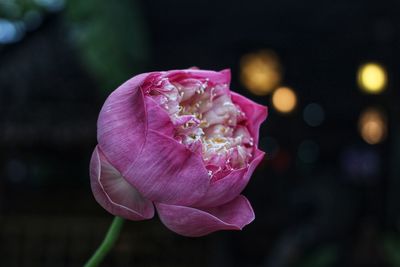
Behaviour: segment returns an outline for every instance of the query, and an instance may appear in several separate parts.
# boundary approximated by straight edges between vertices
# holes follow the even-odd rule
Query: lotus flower
[[[192,69],[140,74],[130,79],[114,91],[107,99],[101,110],[98,120],[98,144],[93,153],[90,165],[91,187],[97,202],[110,213],[131,220],[143,220],[152,218],[156,209],[161,220],[170,230],[185,236],[202,236],[218,230],[240,230],[256,218],[248,200],[240,194],[247,184],[254,170],[265,154],[257,148],[260,124],[267,118],[267,108],[229,90],[230,70],[225,70],[218,72]]]

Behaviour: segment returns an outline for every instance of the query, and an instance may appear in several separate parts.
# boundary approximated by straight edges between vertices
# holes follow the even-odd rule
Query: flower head
[[[106,101],[100,113],[98,123],[98,145],[93,154],[91,162],[91,179],[92,189],[97,200],[110,213],[133,220],[141,220],[153,217],[155,206],[163,223],[172,230],[185,236],[201,236],[217,230],[230,229],[240,229],[254,219],[254,213],[247,199],[240,194],[258,163],[262,160],[264,153],[257,149],[259,126],[267,116],[266,108],[255,103],[229,90],[230,74],[228,70],[218,72],[189,69],[141,74],[129,80],[112,93]]]

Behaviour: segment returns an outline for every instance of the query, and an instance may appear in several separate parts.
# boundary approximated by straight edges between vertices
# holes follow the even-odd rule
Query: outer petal
[[[140,86],[149,74],[141,74],[130,79],[118,88],[108,97],[101,110],[98,120],[98,132],[97,136],[100,148],[112,164],[120,171],[131,164],[138,156],[142,148],[146,138],[147,127],[146,118],[146,110],[143,93],[140,89]]]
[[[131,184],[146,198],[155,201],[173,204],[182,204],[189,205],[199,200],[205,193],[209,185],[209,180],[207,171],[200,156],[192,152],[181,144],[167,136],[172,136],[173,126],[167,114],[151,99],[147,99],[143,93],[146,86],[150,86],[152,77],[158,73],[148,73],[136,76],[125,83],[112,93],[106,101],[100,113],[98,123],[98,136],[99,146],[108,160],[123,176]]]
[[[236,104],[238,104],[246,115],[248,122],[248,128],[254,140],[254,143],[257,144],[259,137],[259,129],[261,124],[267,117],[268,112],[267,111],[267,107],[258,104],[252,101],[241,95],[234,92],[231,92],[232,101]]]
[[[94,195],[99,204],[111,214],[123,217],[130,220],[143,220],[152,218],[154,215],[154,208],[152,202],[142,197],[136,189],[126,182],[119,172],[107,161],[98,147],[96,147],[92,155],[90,166],[91,187]]]
[[[247,199],[244,196],[240,195],[236,198],[228,203],[218,207],[206,209],[198,209],[189,207],[156,203],[156,207],[161,220],[169,229],[177,233],[185,236],[194,237],[202,236],[220,230],[241,230],[246,225],[254,220],[255,216],[251,206]]]
[[[144,197],[156,202],[161,202],[171,204],[190,205],[202,198],[207,191],[210,181],[207,171],[200,155],[196,154],[175,140],[152,130],[148,130],[146,142],[140,155],[134,163],[129,168],[125,168],[122,173],[129,183],[133,185]]]
[[[242,192],[245,187],[249,181],[253,172],[257,166],[262,160],[264,156],[264,152],[256,149],[255,156],[247,168],[239,169],[231,172],[231,173],[220,179],[212,182],[205,196],[198,202],[193,206],[200,207],[208,207],[217,206],[229,202]]]
[[[200,78],[207,79],[212,82],[214,83],[223,84],[229,84],[231,79],[231,74],[229,69],[226,69],[219,72],[206,70],[192,69],[188,69],[184,70],[176,70],[168,71],[168,78],[169,76],[172,82],[176,79],[180,79],[185,77],[196,78]]]

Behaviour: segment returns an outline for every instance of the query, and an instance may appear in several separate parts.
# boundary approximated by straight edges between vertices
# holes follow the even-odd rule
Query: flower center
[[[214,175],[218,172],[246,167],[252,156],[253,148],[253,141],[246,126],[247,119],[240,107],[232,102],[228,86],[227,84],[215,84],[206,79],[195,79],[191,78],[177,79],[165,77],[159,77],[146,94],[151,97],[168,113],[175,128],[175,133],[174,138],[194,152],[201,154],[210,175]]]

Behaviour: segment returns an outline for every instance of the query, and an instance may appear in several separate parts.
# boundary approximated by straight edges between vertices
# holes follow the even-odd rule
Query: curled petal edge
[[[193,206],[200,207],[211,207],[221,205],[230,201],[242,192],[248,183],[254,171],[266,154],[262,151],[255,149],[255,156],[250,163],[248,167],[241,169],[235,170],[230,173],[224,177],[218,180],[212,181],[207,192],[203,198]]]
[[[136,221],[150,219],[154,216],[154,207],[152,202],[142,197],[138,191],[127,182],[124,179],[118,171],[109,163],[97,146],[92,155],[90,166],[91,187],[96,201],[105,209],[113,215]]]
[[[254,140],[254,144],[258,144],[259,136],[259,131],[261,123],[265,121],[268,115],[268,107],[260,105],[241,95],[234,92],[231,92],[232,101],[236,104],[238,104],[246,115],[248,123],[248,129],[250,133]]]
[[[255,217],[252,207],[248,200],[244,196],[240,195],[233,200],[223,205],[217,207],[204,209],[198,209],[191,207],[164,204],[160,203],[155,203],[159,216],[164,225],[172,231],[184,236],[191,237],[197,237],[206,235],[219,230],[241,230],[247,225],[253,221]]]

